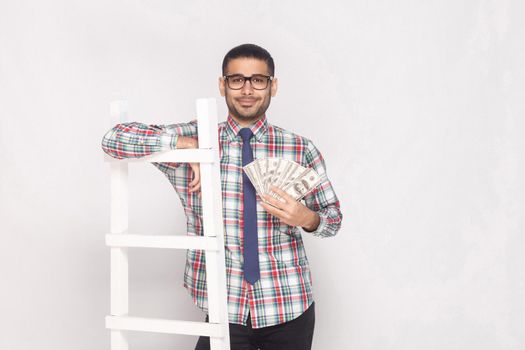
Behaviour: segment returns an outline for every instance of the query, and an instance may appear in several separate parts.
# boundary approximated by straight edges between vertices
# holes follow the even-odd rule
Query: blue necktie
[[[243,199],[244,239],[244,273],[246,281],[253,285],[260,277],[258,250],[257,217],[256,204],[256,193],[253,185],[243,171]],[[253,135],[252,131],[248,128],[242,128],[239,133],[243,140],[242,153],[242,165],[244,166],[253,161],[253,156],[252,149],[250,145],[250,139]]]

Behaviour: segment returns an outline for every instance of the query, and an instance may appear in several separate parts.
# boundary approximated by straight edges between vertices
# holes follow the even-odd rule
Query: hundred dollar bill
[[[283,189],[284,191],[297,201],[301,199],[310,192],[320,183],[321,179],[319,175],[311,168],[307,168],[295,181]]]
[[[292,162],[294,161],[282,159],[278,166],[274,180],[271,185],[278,187],[279,188],[283,187],[283,184],[286,179],[289,172],[292,167],[298,163]]]
[[[263,158],[264,159],[259,159],[255,161],[256,163],[257,174],[261,185],[261,189],[262,193],[265,193],[265,182],[267,170],[267,159]]]
[[[307,168],[303,167],[299,164],[294,162],[288,174],[286,179],[283,182],[281,186],[283,188],[287,187],[297,179],[306,169]]]
[[[287,160],[282,159],[278,164],[275,173],[275,175],[270,185],[272,185],[278,188],[282,188],[291,171],[297,168],[299,165],[293,161]],[[269,195],[276,199],[283,200],[280,196],[273,192],[268,189]]]
[[[277,171],[277,177],[273,183],[271,184],[279,188],[282,187],[282,186],[284,182],[287,177],[290,170],[296,163],[292,161],[286,160],[282,160]]]
[[[268,164],[267,175],[265,181],[265,192],[268,193],[271,185],[273,185],[275,180],[276,180],[278,169],[282,160],[279,158],[268,158]]]
[[[269,188],[268,182],[270,181],[270,175],[271,177],[270,170],[270,159],[268,158],[264,158],[259,161],[261,165],[260,167],[263,172],[262,175],[262,180],[263,186],[262,190],[266,193],[268,192],[268,188]]]
[[[295,162],[291,161],[286,161],[290,164],[288,170],[281,180],[279,186],[275,186],[282,189],[283,189],[293,183],[305,172],[306,168]],[[271,196],[282,201],[285,201],[280,196],[275,193],[268,190]]]
[[[295,162],[290,161],[288,170],[284,177],[281,179],[281,183],[280,186],[275,186],[283,190],[293,183],[306,169],[299,164]],[[269,195],[274,198],[275,198],[284,202],[284,199],[276,193],[271,191],[270,191]]]
[[[257,193],[262,194],[262,191],[257,176],[254,166],[254,163],[252,162],[243,167],[243,169],[246,174],[253,185],[257,192]]]
[[[257,177],[257,181],[259,182],[261,193],[265,194],[265,187],[264,180],[266,172],[265,159],[257,159],[253,161],[255,172]]]

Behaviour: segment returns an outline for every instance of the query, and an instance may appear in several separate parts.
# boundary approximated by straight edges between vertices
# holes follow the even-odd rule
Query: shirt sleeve
[[[342,215],[340,208],[340,203],[327,176],[326,168],[324,159],[319,151],[312,142],[308,140],[305,156],[306,165],[314,169],[321,176],[321,182],[315,189],[304,197],[305,205],[310,209],[316,212],[320,218],[320,222],[317,228],[313,231],[306,231],[303,227],[303,231],[319,237],[330,237],[335,236],[341,227]]]
[[[137,158],[149,155],[155,152],[163,151],[171,149],[175,149],[178,138],[178,134],[170,132],[164,125],[149,125],[138,122],[130,122],[118,124],[108,131],[102,138],[102,147],[103,151],[112,157],[119,159],[130,158]]]

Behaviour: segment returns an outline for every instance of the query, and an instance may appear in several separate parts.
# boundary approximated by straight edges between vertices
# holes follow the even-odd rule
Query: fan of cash
[[[264,158],[257,159],[243,167],[244,171],[250,180],[259,195],[264,194],[280,200],[282,200],[282,198],[270,190],[270,186],[274,186],[284,191],[297,201],[301,200],[304,196],[313,190],[321,181],[320,177],[314,169],[310,168],[306,168],[293,161],[279,158]]]

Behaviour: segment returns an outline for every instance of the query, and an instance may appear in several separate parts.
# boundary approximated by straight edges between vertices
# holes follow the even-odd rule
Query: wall
[[[272,52],[281,86],[268,111],[269,122],[311,138],[325,157],[329,176],[340,199],[344,215],[343,226],[337,237],[325,240],[304,235],[313,276],[317,304],[314,349],[395,350],[426,349],[524,349],[525,274],[523,210],[524,106],[524,4],[519,1],[301,1],[70,1],[8,1],[0,3],[0,219],[2,229],[0,249],[0,349],[109,349],[109,332],[104,327],[104,316],[109,313],[109,250],[103,240],[109,229],[109,167],[103,160],[100,141],[109,126],[109,102],[117,98],[129,99],[131,119],[148,123],[186,122],[195,116],[194,99],[201,97],[217,97],[222,121],[227,115],[216,85],[223,56],[233,46],[247,42],[257,43]],[[182,287],[184,253],[131,250],[131,310],[132,315],[199,320],[205,319]],[[155,167],[132,165],[130,180],[130,224],[135,233],[183,234],[184,217],[180,203],[167,180]],[[131,333],[131,349],[192,349],[197,337]]]

